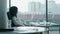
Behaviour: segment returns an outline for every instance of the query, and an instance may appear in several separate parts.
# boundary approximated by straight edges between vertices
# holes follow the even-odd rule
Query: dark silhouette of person
[[[12,18],[13,20],[13,16],[14,17],[18,18],[17,17],[18,8],[15,6],[13,6],[9,8],[9,12],[7,12],[8,19],[11,20],[11,25],[12,27],[16,26],[18,26],[14,24]]]

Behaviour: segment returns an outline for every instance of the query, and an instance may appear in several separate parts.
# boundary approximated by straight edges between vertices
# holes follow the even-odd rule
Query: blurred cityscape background
[[[40,21],[44,21],[46,18],[46,3],[43,4],[39,2],[31,2],[27,3],[28,6],[27,7],[28,9],[22,11],[22,9],[21,11],[19,6],[17,6],[18,8],[18,17],[25,20],[34,20],[38,21],[36,20]],[[50,1],[48,1],[48,21],[56,23],[58,23],[59,25],[60,21],[60,3],[58,4],[54,1],[52,0]],[[22,8],[27,8],[25,6]],[[13,4],[12,6],[14,6]]]

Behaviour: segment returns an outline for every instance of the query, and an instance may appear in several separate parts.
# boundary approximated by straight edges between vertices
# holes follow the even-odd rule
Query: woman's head
[[[12,16],[16,16],[18,11],[18,8],[15,6],[11,6],[13,7],[10,7],[9,11]]]

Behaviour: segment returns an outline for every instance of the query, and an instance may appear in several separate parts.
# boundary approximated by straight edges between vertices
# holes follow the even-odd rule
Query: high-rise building
[[[36,5],[36,9],[35,7],[36,11],[36,12],[40,12],[41,10],[41,6],[40,2],[37,2]]]
[[[57,5],[55,1],[52,0],[48,2],[48,13],[49,11],[52,15],[54,12],[54,15],[57,11]]]
[[[36,10],[35,11],[36,7],[36,3],[34,2],[30,2],[28,5],[28,10],[31,12],[35,12]]]
[[[34,12],[38,12],[42,9],[41,8],[40,4],[41,6],[40,2],[30,2],[28,6],[29,10],[29,11]]]

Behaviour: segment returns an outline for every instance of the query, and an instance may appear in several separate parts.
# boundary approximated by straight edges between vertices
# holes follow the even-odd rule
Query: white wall
[[[6,19],[7,15],[7,12],[6,14],[7,8],[7,0],[0,0],[0,29],[6,29],[7,27],[8,22],[7,21],[7,17]]]

